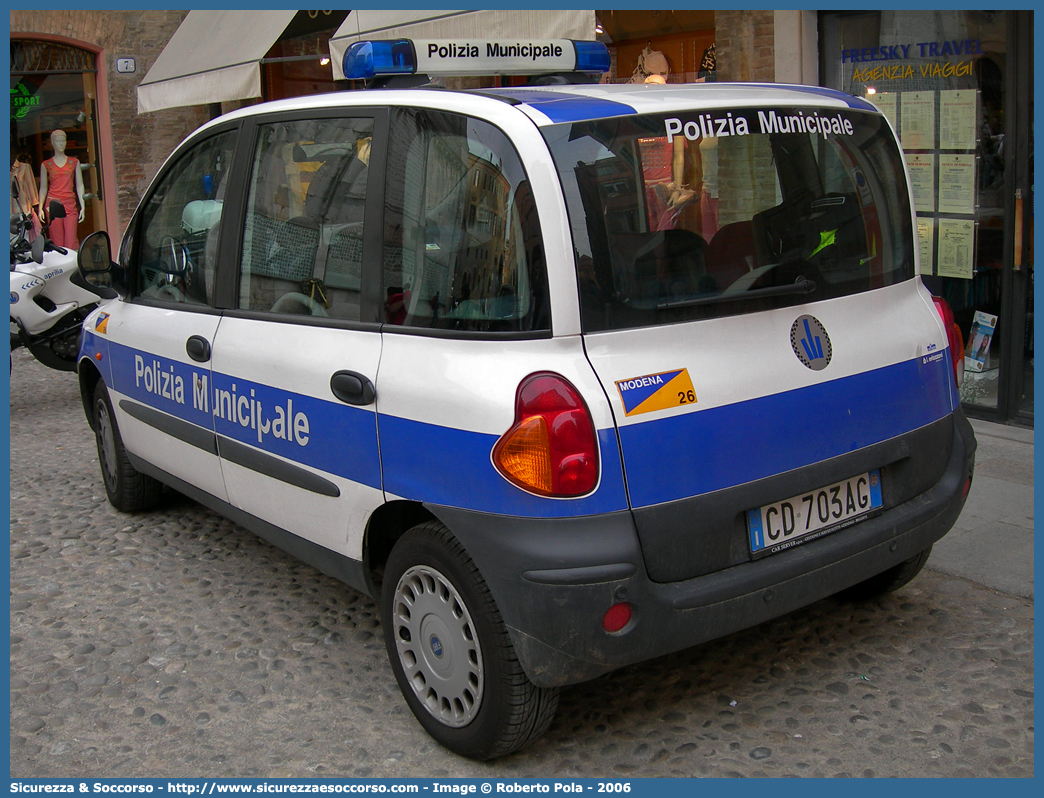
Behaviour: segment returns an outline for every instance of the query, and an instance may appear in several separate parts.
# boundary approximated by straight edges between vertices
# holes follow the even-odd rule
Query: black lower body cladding
[[[746,511],[826,486],[873,469],[881,469],[883,510],[895,508],[930,489],[941,479],[947,467],[953,443],[954,418],[946,417],[937,422],[871,446],[798,469],[724,490],[635,510],[634,517],[648,575],[654,582],[673,583],[713,573],[750,561],[750,552]]]
[[[912,558],[944,536],[958,519],[974,467],[975,439],[969,424],[960,410],[929,427],[824,463],[703,498],[708,503],[676,520],[671,508],[609,515],[566,519],[535,519],[494,516],[437,506],[429,507],[458,537],[485,576],[529,678],[538,686],[549,687],[582,682],[623,666],[689,647],[757,624],[839,592]],[[878,515],[844,530],[753,562],[743,529],[740,540],[735,525],[741,512],[869,469],[882,468],[884,509]],[[654,540],[673,534],[679,552],[708,547],[722,565],[695,576],[671,581],[653,580],[648,562],[661,562]],[[605,633],[600,620],[613,603],[630,602],[635,618],[620,634]],[[656,511],[668,526],[648,535]],[[712,498],[721,499],[726,509],[714,509]],[[692,530],[693,517],[701,519],[700,530]],[[715,530],[726,542],[712,543]],[[698,551],[688,562],[701,561]]]

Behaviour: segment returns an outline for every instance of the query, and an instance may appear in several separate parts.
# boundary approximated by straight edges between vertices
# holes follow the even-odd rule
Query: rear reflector
[[[609,608],[603,617],[602,622],[603,629],[609,633],[615,633],[620,631],[626,627],[630,621],[633,615],[633,609],[630,604],[625,602],[616,604]]]

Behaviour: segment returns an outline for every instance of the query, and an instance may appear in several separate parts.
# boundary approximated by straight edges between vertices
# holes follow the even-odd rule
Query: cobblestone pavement
[[[489,765],[451,755],[428,738],[408,712],[386,661],[375,603],[275,549],[229,521],[172,492],[153,514],[122,516],[107,504],[73,375],[50,372],[19,351],[15,358],[11,400],[11,769],[12,777],[305,777],[336,775],[359,777],[940,776],[1029,776],[1033,774],[1033,603],[928,570],[899,594],[861,606],[829,600],[745,632],[566,689],[550,732],[530,748]]]

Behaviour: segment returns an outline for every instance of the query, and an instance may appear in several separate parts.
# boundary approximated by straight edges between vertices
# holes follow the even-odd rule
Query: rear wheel
[[[133,512],[150,509],[158,503],[163,485],[156,480],[136,470],[130,462],[123,445],[106,387],[103,381],[99,380],[94,391],[94,425],[100,465],[108,499],[116,509],[126,512]]]
[[[463,547],[441,523],[431,521],[413,528],[395,544],[385,570],[381,604],[386,648],[398,684],[412,712],[430,735],[447,748],[463,756],[483,760],[503,756],[538,738],[548,727],[558,706],[558,690],[533,686],[522,670],[499,612],[483,578]]]
[[[855,585],[843,591],[839,594],[843,599],[856,601],[876,598],[895,591],[906,585],[916,577],[925,565],[933,548],[929,546],[918,554],[879,574]]]

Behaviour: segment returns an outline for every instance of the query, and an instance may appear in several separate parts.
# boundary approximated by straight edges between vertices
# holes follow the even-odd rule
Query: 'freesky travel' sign
[[[859,63],[902,60],[913,58],[946,58],[956,56],[967,56],[983,54],[980,40],[966,39],[876,46],[841,50],[841,63]]]

